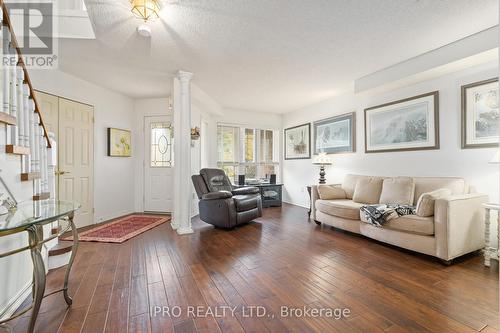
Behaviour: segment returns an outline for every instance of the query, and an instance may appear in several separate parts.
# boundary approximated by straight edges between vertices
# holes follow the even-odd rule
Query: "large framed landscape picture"
[[[314,131],[314,154],[318,154],[323,152],[329,154],[338,153],[355,152],[355,112],[350,113],[330,118],[318,121],[313,123]]]
[[[370,153],[435,149],[439,149],[439,93],[437,91],[425,94],[408,98],[365,109],[365,152]]]
[[[310,123],[301,125],[285,129],[284,131],[285,149],[285,160],[300,159],[308,159],[311,157],[310,136]]]
[[[494,147],[498,146],[499,136],[499,95],[498,78],[495,78],[462,86],[461,90],[462,106],[462,148],[479,148]]]

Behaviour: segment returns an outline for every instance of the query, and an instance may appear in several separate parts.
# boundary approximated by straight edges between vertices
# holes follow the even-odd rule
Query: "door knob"
[[[58,175],[63,175],[67,173],[69,174],[71,172],[61,171],[56,171],[55,174]]]

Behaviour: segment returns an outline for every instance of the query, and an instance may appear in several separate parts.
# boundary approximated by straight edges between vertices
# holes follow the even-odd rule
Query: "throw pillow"
[[[318,185],[317,189],[320,199],[324,200],[345,199],[346,199],[346,194],[344,190],[340,187],[339,186],[325,185]]]
[[[409,205],[413,205],[414,196],[415,190],[415,182],[413,178],[409,177],[396,177],[392,178],[387,178],[383,180],[382,191],[380,197],[380,204],[392,204]]]
[[[434,215],[434,208],[435,200],[449,196],[453,193],[448,189],[439,189],[434,191],[425,193],[422,194],[417,202],[416,213],[417,216],[425,217],[429,217]]]
[[[383,179],[378,177],[369,177],[363,178],[358,180],[354,191],[353,200],[354,202],[368,204],[375,204],[379,203],[380,196],[382,189],[382,185]]]

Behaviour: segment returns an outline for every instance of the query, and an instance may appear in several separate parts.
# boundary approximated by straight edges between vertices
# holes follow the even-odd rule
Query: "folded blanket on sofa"
[[[377,205],[365,205],[360,208],[361,212],[364,213],[366,218],[369,223],[375,226],[380,227],[389,221],[403,215],[414,215],[417,209],[413,206],[407,205],[399,205],[379,204]]]

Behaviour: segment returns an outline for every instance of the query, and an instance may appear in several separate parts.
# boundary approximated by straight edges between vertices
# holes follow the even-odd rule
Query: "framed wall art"
[[[285,153],[285,160],[300,159],[311,159],[311,149],[310,145],[311,141],[310,136],[310,123],[301,125],[285,129],[284,131]]]
[[[355,112],[345,114],[314,122],[313,124],[314,132],[314,154],[324,153],[331,154],[338,153],[355,152],[356,147],[355,140]]]
[[[131,131],[127,130],[112,128],[107,129],[108,146],[107,148],[108,156],[117,157],[131,157]]]
[[[386,152],[439,149],[439,91],[428,93],[372,107],[365,109],[365,152],[369,153]]]
[[[462,144],[462,148],[476,148],[497,147],[499,140],[499,96],[498,78],[495,78],[465,85],[461,87],[462,136],[461,140]]]

